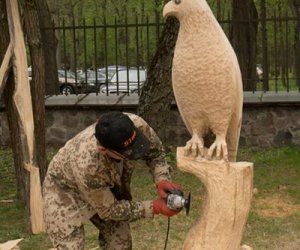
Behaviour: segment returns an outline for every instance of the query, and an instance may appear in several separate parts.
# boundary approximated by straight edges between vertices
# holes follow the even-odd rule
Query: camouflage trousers
[[[99,243],[100,249],[105,250],[132,250],[132,243],[130,230],[130,226],[128,221],[105,221],[101,220],[97,214],[91,218],[92,223],[99,229]],[[84,245],[85,237],[84,230],[83,226],[74,228],[73,232],[69,235],[64,235],[62,238],[62,235],[53,235],[49,234],[51,240],[53,244],[57,250],[84,250]]]
[[[101,220],[97,214],[90,219],[93,224],[99,229],[99,237],[98,237],[100,249],[107,250],[131,250],[132,248],[132,242],[130,229],[130,225],[128,221],[105,221]]]
[[[121,221],[103,220],[96,214],[90,218],[90,221],[97,227],[99,231],[99,235],[98,239],[101,250],[132,250],[132,241],[129,221]],[[70,233],[64,233],[64,231],[60,230],[48,232],[48,235],[53,245],[58,250],[84,250],[85,234],[83,225],[79,226],[74,226]],[[111,190],[117,200],[132,200],[130,188],[131,177],[133,169],[129,168],[130,169],[124,169],[123,174],[121,180],[121,186],[114,186]]]

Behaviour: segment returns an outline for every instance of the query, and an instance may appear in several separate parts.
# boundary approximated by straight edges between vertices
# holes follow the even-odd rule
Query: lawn
[[[300,149],[295,147],[285,147],[276,149],[240,149],[238,158],[242,161],[249,161],[254,163],[254,180],[255,194],[253,198],[251,210],[246,227],[242,243],[250,246],[257,250],[300,250]],[[26,233],[24,222],[24,206],[16,201],[11,203],[0,203],[0,243],[11,239],[24,238],[20,245],[22,250],[45,250],[52,247],[45,234],[31,236]],[[174,181],[181,183],[186,192],[192,191],[192,204],[189,216],[182,212],[177,216],[172,218],[167,249],[174,250],[181,249],[186,234],[200,212],[200,208],[205,190],[197,178],[191,175],[181,172],[175,168],[172,175]],[[157,216],[153,219],[142,220],[132,223],[133,249],[155,250],[164,248],[165,239],[167,230],[167,219],[162,216]],[[7,149],[0,149],[0,201],[7,200],[15,200],[15,190],[14,171],[11,151]],[[137,165],[132,182],[133,195],[135,200],[153,199],[157,196],[152,180],[146,168]],[[97,230],[88,222],[86,226],[86,249],[97,249]],[[170,162],[174,165],[175,154],[170,153],[169,158]],[[53,155],[52,151],[49,158]]]

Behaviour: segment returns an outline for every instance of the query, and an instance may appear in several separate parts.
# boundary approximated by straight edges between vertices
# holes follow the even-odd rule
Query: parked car
[[[102,81],[102,84],[105,84],[105,80],[103,75],[98,75],[100,79],[99,78],[99,82],[97,78],[97,84],[92,72],[88,72],[87,74],[88,76],[86,81],[85,77],[85,73],[84,75],[78,73],[76,77],[75,78],[75,73],[70,71],[58,70],[59,78],[59,83],[60,93],[68,95],[69,94],[73,94],[97,92],[99,91],[100,87],[98,84]]]
[[[93,84],[98,88],[99,91],[101,85],[106,83],[111,78],[106,78],[106,75],[100,72],[97,72],[97,78],[96,75],[96,71],[90,70],[89,70],[85,73],[86,72],[81,72],[80,75],[84,80],[86,82],[90,85],[94,85]]]
[[[77,93],[81,93],[82,86],[84,85],[84,80],[78,73],[76,78],[75,73],[71,71],[59,70],[58,71],[58,78],[59,90],[61,94],[63,94],[67,95]]]
[[[98,69],[98,73],[99,72],[105,75],[106,75],[107,72],[108,79],[111,79],[116,72],[117,71],[126,70],[127,68],[126,66],[120,65],[109,65],[109,66]]]
[[[94,92],[99,91],[99,87],[91,77],[91,80],[87,82],[86,83],[84,78],[79,74],[78,73],[76,77],[73,71],[58,70],[58,84],[59,92],[62,94],[69,95],[67,94],[81,93]],[[31,82],[32,79],[32,66],[28,67],[28,77]],[[105,82],[103,76],[100,77],[102,77],[103,85]]]
[[[112,94],[127,93],[129,94],[134,93],[138,93],[141,89],[146,79],[146,71],[143,69],[131,69],[127,70],[122,70],[115,72],[110,81],[104,86],[99,91],[103,94]]]

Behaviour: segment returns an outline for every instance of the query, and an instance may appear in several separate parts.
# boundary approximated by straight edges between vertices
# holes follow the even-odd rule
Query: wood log
[[[31,224],[32,232],[36,234],[37,233],[44,232],[45,230],[44,222],[43,217],[43,212],[42,207],[43,201],[40,180],[39,168],[29,164],[26,164],[25,168],[29,171],[30,175],[30,200]]]
[[[185,240],[183,248],[185,250],[241,250],[241,241],[247,219],[249,213],[253,187],[253,163],[247,162],[227,162],[223,160],[207,160],[203,158],[193,158],[184,156],[184,148],[177,148],[177,167],[181,170],[192,174],[199,178],[201,182],[205,185],[207,192],[207,196],[203,205],[202,214],[188,233]]]
[[[30,172],[30,194],[34,193],[34,195],[30,195],[31,228],[33,233],[36,234],[44,231],[42,204],[41,184],[40,179],[39,170],[34,162],[35,159],[34,154],[34,124],[32,106],[31,95],[27,69],[28,69],[25,43],[20,18],[18,4],[18,0],[6,0],[7,14],[10,36],[13,52],[12,60],[16,85],[16,88],[14,94],[14,102],[18,113],[19,119],[18,121],[21,134],[22,153],[24,156],[24,168]]]
[[[0,244],[0,250],[16,250],[21,249],[17,246],[19,242],[23,240],[23,238],[20,239],[8,241],[2,244]]]
[[[34,139],[34,129],[31,97],[30,88],[27,69],[28,67],[27,63],[26,50],[20,18],[18,4],[17,0],[7,0],[6,2],[9,27],[11,42],[13,49],[13,55],[12,60],[14,67],[14,74],[16,85],[16,89],[14,95],[15,104],[20,118],[20,122],[23,126],[23,130],[25,134],[24,145],[28,151],[28,156],[33,156],[34,144],[33,137]],[[27,160],[29,161],[33,160],[28,158]]]
[[[8,48],[5,54],[5,56],[2,62],[0,70],[0,96],[1,96],[7,80],[11,64],[11,58],[13,53],[12,49],[12,45],[10,43],[8,47]]]

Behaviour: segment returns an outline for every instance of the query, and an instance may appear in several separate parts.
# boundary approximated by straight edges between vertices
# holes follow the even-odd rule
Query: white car
[[[106,86],[103,86],[100,91],[103,94],[110,94],[129,93],[127,94],[135,93],[139,93],[141,90],[146,79],[146,71],[143,69],[130,69],[128,70],[122,70],[115,72],[111,79]]]
[[[107,78],[110,79],[111,79],[116,72],[116,71],[127,70],[127,67],[122,65],[109,65],[109,66],[102,68],[98,69],[97,71],[105,75],[105,77],[107,73]]]

